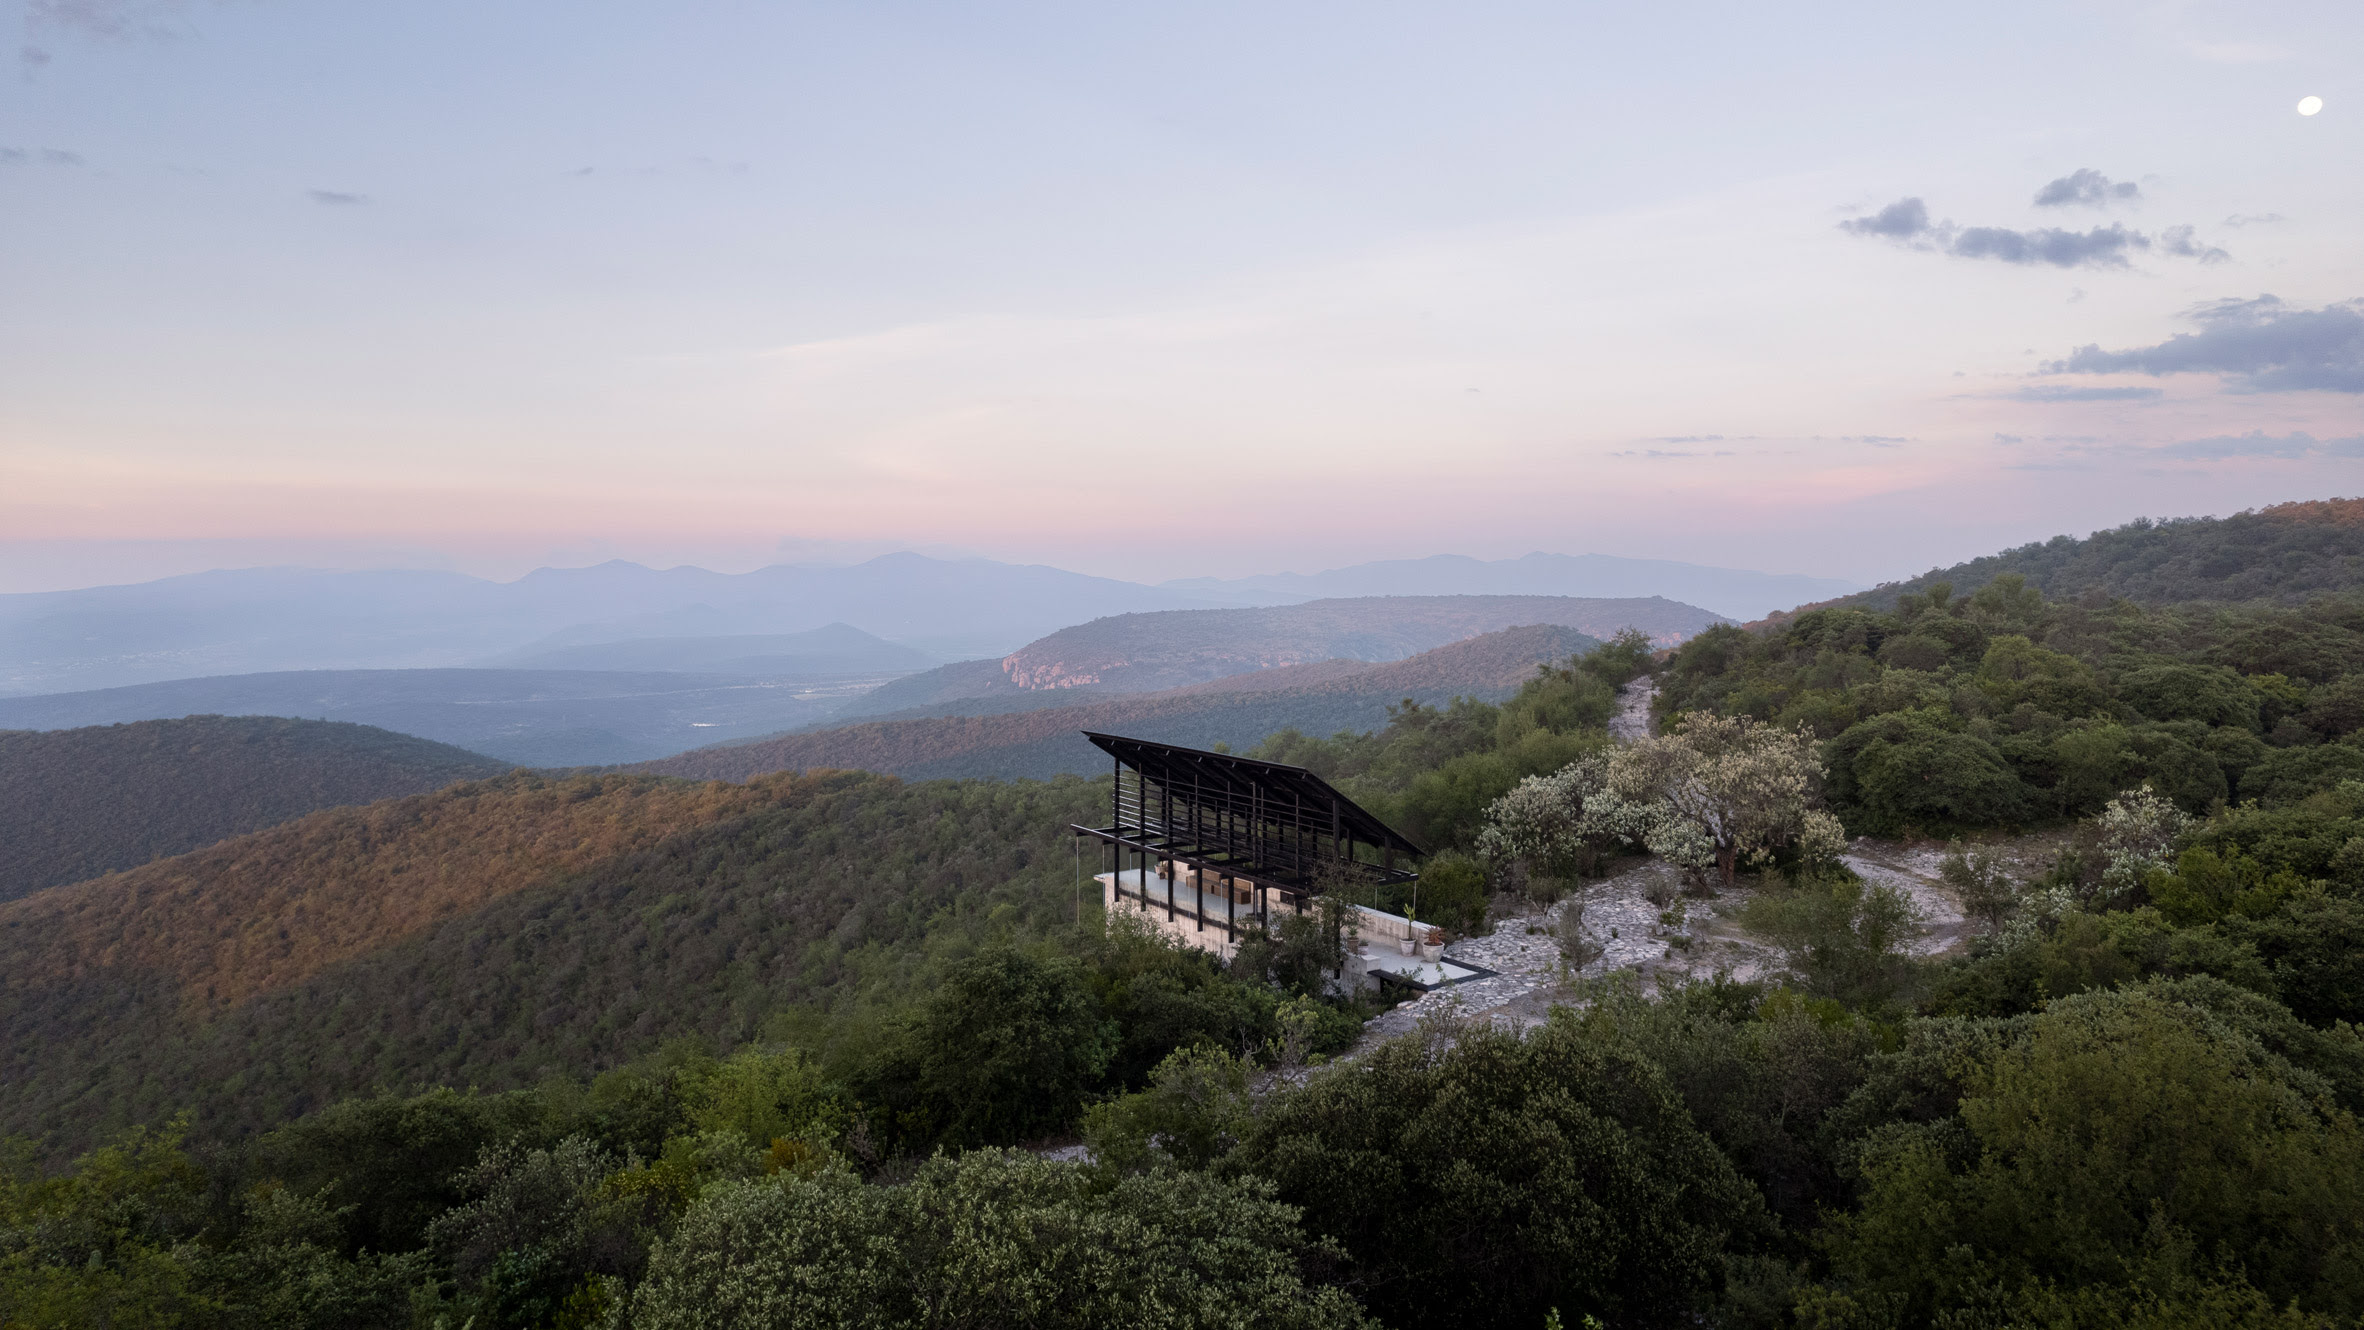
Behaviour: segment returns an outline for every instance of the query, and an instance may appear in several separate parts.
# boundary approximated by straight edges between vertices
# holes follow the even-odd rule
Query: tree
[[[50,1176],[36,1165],[28,1142],[0,1141],[0,1264],[0,1326],[103,1330],[124,1327],[172,1326],[220,1309],[194,1279],[201,1250],[194,1245],[206,1179],[181,1148],[182,1127],[178,1123],[162,1132],[134,1131],[78,1160],[64,1175]]]
[[[1689,839],[1710,848],[1723,885],[1732,885],[1742,859],[1756,860],[1782,848],[1796,848],[1807,860],[1834,857],[1844,846],[1844,832],[1837,820],[1819,808],[1822,768],[1810,733],[1760,724],[1747,716],[1727,717],[1695,712],[1686,714],[1671,734],[1645,737],[1616,751],[1605,770],[1608,789],[1626,799],[1653,804],[1661,815],[1652,848]]]
[[[1667,820],[1661,810],[1620,793],[1609,784],[1610,759],[1597,755],[1572,763],[1551,775],[1528,777],[1487,808],[1485,829],[1478,835],[1478,853],[1498,864],[1524,863],[1530,873],[1574,891],[1573,907],[1563,925],[1579,938],[1585,906],[1584,876],[1596,870],[1600,852],[1620,843],[1642,841],[1670,857],[1681,856],[1686,864],[1700,858],[1689,841],[1663,835]]]
[[[2010,876],[2000,857],[1985,849],[1965,850],[1960,840],[1951,842],[1939,868],[1939,876],[1962,902],[1966,916],[1990,935],[2000,932],[2016,912],[2022,889]]]
[[[1655,643],[1639,629],[1627,627],[1582,657],[1578,667],[1613,687],[1620,687],[1651,670],[1655,656]]]
[[[2144,716],[2156,721],[2191,720],[2211,726],[2233,726],[2254,730],[2260,726],[2260,695],[2241,675],[2226,667],[2173,664],[2136,669],[2119,681],[2118,690],[2122,698]]]
[[[1933,709],[1878,715],[1852,726],[1824,748],[1830,767],[1830,795],[1850,823],[1879,834],[1962,825],[1989,825],[2021,821],[2028,813],[2027,790],[1993,744],[1955,728],[1951,715]]]
[[[1857,1006],[1890,1001],[1904,989],[1911,967],[1903,946],[1917,931],[1919,912],[1907,895],[1883,883],[1870,883],[1845,869],[1804,875],[1793,891],[1763,893],[1749,901],[1743,917],[1750,929],[1781,945],[1798,980],[1810,994]]]
[[[1160,1161],[1201,1171],[1234,1148],[1254,1120],[1248,1082],[1255,1069],[1253,1060],[1203,1045],[1177,1050],[1150,1073],[1150,1088],[1088,1109],[1083,1134],[1098,1165],[1122,1173],[1142,1172]]]
[[[2364,1142],[2352,1120],[2309,1091],[2320,1084],[2261,1044],[2237,1015],[2229,1018],[2176,988],[2083,993],[2055,1001],[2001,1051],[1970,1066],[1954,1118],[1881,1134],[1865,1143],[1863,1208],[1834,1231],[1836,1264],[1856,1291],[1908,1300],[1921,1320],[1931,1309],[1978,1298],[2112,1287],[2180,1299],[2222,1279],[2258,1290],[2267,1302],[2346,1319],[2364,1308]]]
[[[1308,1286],[1299,1263],[1334,1259],[1336,1253],[1303,1236],[1295,1210],[1274,1200],[1270,1184],[1160,1168],[1104,1187],[1098,1171],[1013,1151],[987,1149],[929,1159],[903,1186],[867,1186],[840,1169],[811,1177],[717,1186],[686,1214],[675,1237],[658,1246],[630,1308],[634,1330],[809,1330],[1018,1326],[1052,1330],[1269,1326],[1284,1330],[1354,1330],[1367,1324],[1351,1300],[1338,1289]]]
[[[1118,1047],[1119,1029],[1105,1017],[1076,964],[1067,958],[1042,959],[1011,947],[996,947],[954,965],[939,989],[908,1019],[884,1057],[867,1072],[873,1099],[897,1110],[899,1133],[915,1143],[936,1142],[958,1146],[1007,1144],[1068,1127],[1099,1083]]]
[[[2172,803],[2146,787],[2124,791],[2110,801],[2095,820],[2105,865],[2095,898],[2104,902],[2122,897],[2141,885],[2154,872],[2167,869],[2173,844],[2193,820]]]
[[[1462,1030],[1451,1041],[1406,1037],[1351,1063],[1337,1064],[1271,1101],[1246,1140],[1217,1167],[1219,1176],[1271,1178],[1311,1231],[1340,1240],[1371,1311],[1390,1325],[1487,1326],[1540,1323],[1548,1307],[1591,1310],[1618,1325],[1687,1324],[1720,1283],[1726,1246],[1764,1232],[1761,1200],[1694,1124],[1656,1065],[1621,1039],[1585,1028],[1564,1008],[1546,1026],[1523,1037],[1488,1025]]]

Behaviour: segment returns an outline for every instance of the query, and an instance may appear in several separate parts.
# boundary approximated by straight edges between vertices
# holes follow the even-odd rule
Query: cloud
[[[2117,224],[2080,231],[2058,228],[2018,229],[1988,226],[1963,227],[1950,220],[1932,221],[1924,199],[1908,196],[1868,216],[1841,221],[1839,229],[1853,235],[1882,238],[1901,245],[1969,259],[1989,259],[2020,266],[2127,268],[2130,253],[2151,250],[2153,237]],[[2133,197],[2131,185],[2117,185],[2096,172],[2084,170],[2051,182],[2036,197],[2044,206],[2055,192],[2099,191],[2102,198]],[[2197,241],[2192,226],[2172,227],[2158,238],[2161,254],[2211,263],[2230,258],[2226,251]],[[2072,196],[2055,202],[2084,201]]]
[[[326,206],[355,206],[370,203],[369,197],[361,194],[317,189],[307,190],[308,197],[317,203]]]
[[[1693,444],[1724,441],[1725,436],[1717,434],[1678,436],[1658,436],[1642,441],[1647,442],[1673,444]]]
[[[2006,395],[2013,400],[2044,403],[2107,401],[2144,401],[2155,400],[2163,396],[2163,390],[2139,386],[2113,387],[2059,385],[2029,385]]]
[[[2074,172],[2047,183],[2034,197],[2034,205],[2041,207],[2084,206],[2104,207],[2115,201],[2133,201],[2141,198],[2137,184],[2131,181],[2114,182],[2095,169],[2081,168]]]
[[[65,167],[79,167],[87,164],[86,160],[80,153],[52,148],[33,150],[17,148],[0,148],[0,165],[18,165],[36,160],[45,165]]]
[[[1917,197],[1907,197],[1887,206],[1872,216],[1841,222],[1839,228],[1853,234],[1909,241],[1933,230],[1924,200]]]
[[[1961,230],[1948,251],[1958,257],[1996,259],[2006,263],[2025,265],[2045,264],[2058,267],[2125,267],[2127,250],[2149,248],[2149,238],[2115,224],[2081,233],[2055,228],[2022,231],[1993,227],[1974,227]]]
[[[1909,442],[1908,438],[1899,436],[1860,435],[1862,436],[1840,436],[1841,441],[1878,446],[1893,446]]]
[[[2226,250],[2196,241],[2193,226],[2185,225],[2169,228],[2160,235],[2161,251],[2172,256],[2191,258],[2204,264],[2222,262],[2231,258]]]
[[[2298,459],[2314,456],[2341,457],[2364,457],[2364,435],[2321,441],[2301,431],[2276,438],[2254,430],[2244,435],[2216,437],[2185,441],[2148,451],[2151,455],[2192,460],[2218,460],[2236,458]]]
[[[2222,224],[2228,227],[2237,228],[2255,224],[2267,224],[2278,223],[2286,220],[2281,214],[2275,213],[2252,215],[2232,215],[2225,218]]]
[[[2225,376],[2236,392],[2272,392],[2318,390],[2364,394],[2364,298],[2337,303],[2317,309],[2296,308],[2269,294],[2250,300],[2229,299],[2197,307],[2184,316],[2200,325],[2198,332],[2178,334],[2152,346],[2110,352],[2091,344],[2044,368],[2048,373],[2141,373],[2156,376],[2179,373],[2214,373]]]
[[[27,44],[19,48],[18,59],[28,80],[38,70],[51,62],[52,58],[49,52],[39,47]]]

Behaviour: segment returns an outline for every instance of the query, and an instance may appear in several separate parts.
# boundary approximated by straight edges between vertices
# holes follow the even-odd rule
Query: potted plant
[[[1427,926],[1422,934],[1419,955],[1425,961],[1436,961],[1440,959],[1446,938],[1444,929],[1434,926]]]
[[[1415,937],[1419,930],[1417,922],[1416,907],[1406,909],[1406,919],[1410,926],[1400,942],[1401,953],[1408,956],[1415,955],[1417,949]]]

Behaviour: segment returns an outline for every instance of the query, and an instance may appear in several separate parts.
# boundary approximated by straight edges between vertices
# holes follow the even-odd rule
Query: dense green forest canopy
[[[1662,716],[1700,709],[1806,727],[1823,740],[1832,807],[1853,832],[1879,834],[2035,824],[2093,815],[2118,791],[2146,783],[2195,816],[2235,803],[2284,809],[2344,779],[2364,774],[2364,595],[2324,597],[2292,605],[2199,603],[2148,608],[2123,600],[2050,601],[2016,574],[2004,574],[1965,597],[1945,583],[1897,597],[1892,611],[1816,608],[1755,632],[1719,627],[1676,649],[1663,670],[1657,705]]]
[[[465,750],[364,725],[270,717],[193,716],[55,731],[0,731],[0,900],[141,865],[333,806],[364,804],[499,774],[507,765]]]
[[[1084,781],[919,784],[834,772],[739,787],[623,780],[498,789],[486,807],[613,818],[673,798],[695,825],[592,856],[228,1006],[191,1006],[174,989],[12,984],[3,1029],[42,1028],[6,1068],[12,1127],[44,1135],[0,1162],[0,1325],[461,1327],[1194,1326],[2245,1327],[2332,1330],[2364,1317],[2364,790],[2353,710],[2364,608],[2347,596],[2233,605],[2059,599],[2001,577],[1962,597],[1935,586],[1889,610],[1822,609],[1758,634],[1719,629],[1654,666],[1668,733],[1709,712],[1807,730],[1826,770],[1819,792],[1852,827],[1967,834],[1943,868],[1976,924],[1966,950],[1915,957],[1892,889],[1798,854],[1751,859],[1745,917],[1782,941],[1788,960],[1768,977],[1643,988],[1630,974],[1590,982],[1534,1029],[1435,1022],[1339,1061],[1367,1013],[1322,994],[1325,938],[1310,925],[1255,940],[1231,966],[1096,917],[1062,826],[1098,811],[1107,789]],[[1618,642],[1542,674],[1503,705],[1402,706],[1372,734],[1277,735],[1262,752],[1311,766],[1436,848],[1424,880],[1471,882],[1456,922],[1482,927],[1502,796],[1598,763],[1618,685],[1655,665],[1647,642]],[[1980,839],[2039,823],[2055,852],[2033,874],[2013,872]],[[1081,1137],[1081,1160],[1037,1153]]]
[[[2004,575],[2013,574],[2051,599],[2067,601],[2096,596],[2156,605],[2202,600],[2287,602],[2364,587],[2364,497],[2286,503],[2222,518],[2144,519],[2081,539],[2062,535],[1826,603],[1827,607],[1886,610],[1899,594],[1923,594],[1940,581],[1965,595]]]

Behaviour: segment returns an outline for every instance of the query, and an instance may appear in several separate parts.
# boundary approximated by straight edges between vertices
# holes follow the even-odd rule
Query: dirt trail
[[[1746,982],[1783,969],[1782,951],[1742,929],[1737,920],[1757,888],[1752,877],[1708,900],[1681,894],[1681,870],[1657,860],[1643,860],[1584,888],[1582,936],[1595,957],[1578,972],[1587,979],[1631,969],[1650,991],[1662,983],[1726,976]],[[1443,954],[1498,973],[1490,977],[1420,995],[1369,1022],[1355,1053],[1416,1030],[1424,1019],[1441,1016],[1527,1028],[1542,1023],[1552,1006],[1569,1000],[1571,974],[1559,945],[1560,924],[1576,903],[1572,897],[1547,908],[1528,907],[1498,914],[1491,934],[1454,941]],[[1915,956],[1939,955],[1965,946],[1969,935],[1960,902],[1937,876],[1942,848],[1859,837],[1841,860],[1866,880],[1894,887],[1909,897],[1920,917],[1920,934],[1906,946]],[[1622,742],[1649,735],[1656,680],[1644,676],[1620,689],[1618,709],[1609,722],[1610,735]],[[1651,897],[1673,901],[1664,913]]]
[[[1654,677],[1645,675],[1624,685],[1619,691],[1617,709],[1608,722],[1608,730],[1612,738],[1621,742],[1646,737],[1652,731],[1651,708],[1657,689]]]
[[[1970,933],[1960,900],[1939,878],[1938,869],[1944,852],[1938,847],[1877,840],[1867,837],[1857,839],[1840,861],[1868,882],[1896,888],[1911,900],[1919,916],[1921,935],[1904,949],[1915,956],[1933,956],[1966,947]]]

